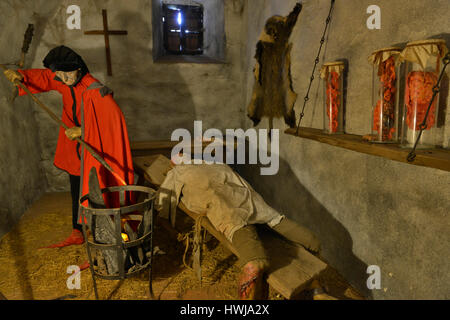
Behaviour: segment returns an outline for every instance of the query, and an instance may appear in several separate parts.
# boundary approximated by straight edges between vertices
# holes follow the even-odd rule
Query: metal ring
[[[409,154],[407,158],[408,163],[409,162],[413,162],[415,160],[416,156],[417,155],[413,152],[409,153]]]
[[[450,53],[448,53],[444,56],[443,60],[444,64],[449,64],[450,62]]]

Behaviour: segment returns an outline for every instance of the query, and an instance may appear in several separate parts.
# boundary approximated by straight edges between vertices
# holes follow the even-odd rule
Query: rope
[[[192,267],[188,266],[186,262],[186,257],[189,247],[191,234],[193,234],[193,231],[183,234],[179,233],[177,239],[180,243],[181,242],[185,241],[185,249],[182,260],[185,267],[191,270],[192,270]]]
[[[193,245],[193,253],[202,245],[206,235],[206,228],[204,231],[203,236],[201,235],[202,225],[203,219],[206,218],[206,214],[200,214],[195,220],[194,226],[191,231],[183,234],[179,233],[177,239],[180,242],[185,242],[185,249],[182,260],[183,260],[183,264],[187,269],[193,270],[193,268],[186,263],[186,259],[187,253],[189,249],[190,243],[192,241]],[[191,241],[191,236],[193,239]],[[198,241],[195,240],[198,239]]]

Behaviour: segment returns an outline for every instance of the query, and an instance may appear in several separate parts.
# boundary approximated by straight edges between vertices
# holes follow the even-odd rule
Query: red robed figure
[[[99,88],[87,90],[92,84],[99,81],[87,72],[75,86],[68,86],[61,82],[50,69],[18,70],[24,77],[23,82],[33,94],[55,90],[62,94],[63,103],[62,121],[70,128],[76,126],[82,126],[83,134],[81,138],[97,152],[128,185],[134,184],[134,173],[131,152],[125,120],[122,112],[113,98],[112,93]],[[87,151],[82,152],[82,147],[75,141],[71,141],[66,137],[64,128],[60,127],[58,141],[54,161],[54,165],[72,175],[81,176],[81,196],[89,193],[88,183],[89,173],[92,167],[96,168],[101,188],[118,186],[122,184]],[[118,195],[109,193],[105,200],[107,207],[111,208],[120,206]],[[131,204],[134,200],[132,195],[128,195],[127,204]],[[23,89],[19,89],[19,95],[27,95]],[[83,160],[83,172],[79,171]],[[83,101],[83,112],[81,112],[81,101]]]

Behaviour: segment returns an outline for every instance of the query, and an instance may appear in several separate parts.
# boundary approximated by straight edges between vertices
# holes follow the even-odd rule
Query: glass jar
[[[324,81],[323,99],[324,109],[323,119],[324,123],[324,132],[328,134],[337,134],[344,133],[344,101],[343,97],[344,93],[344,84],[343,80],[345,67],[344,62],[338,61],[336,62],[330,62],[323,65],[321,72],[321,77]]]
[[[372,131],[372,142],[379,143],[394,143],[398,142],[399,130],[398,132],[399,122],[399,106],[400,70],[399,56],[403,48],[394,47],[381,49],[376,51],[370,56],[369,60],[373,65],[372,96],[372,119],[371,123]]]
[[[405,87],[404,102],[402,116],[402,125],[401,146],[408,148],[412,148],[419,137],[421,129],[424,129],[417,144],[418,149],[432,148],[442,144],[443,132],[443,128],[438,128],[438,120],[439,94],[437,94],[430,108],[429,108],[433,95],[433,89],[437,84],[442,68],[442,58],[448,52],[444,40],[433,39],[431,40],[417,41],[408,43],[406,47],[401,54],[400,58],[405,61]]]

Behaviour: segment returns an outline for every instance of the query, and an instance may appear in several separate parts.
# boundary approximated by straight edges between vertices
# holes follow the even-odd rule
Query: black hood
[[[81,70],[81,77],[88,73],[89,71],[86,65],[80,56],[76,52],[69,48],[64,46],[59,46],[49,51],[49,52],[43,61],[44,67],[49,68],[52,72],[59,71],[63,71],[67,72],[76,70],[80,68]]]

